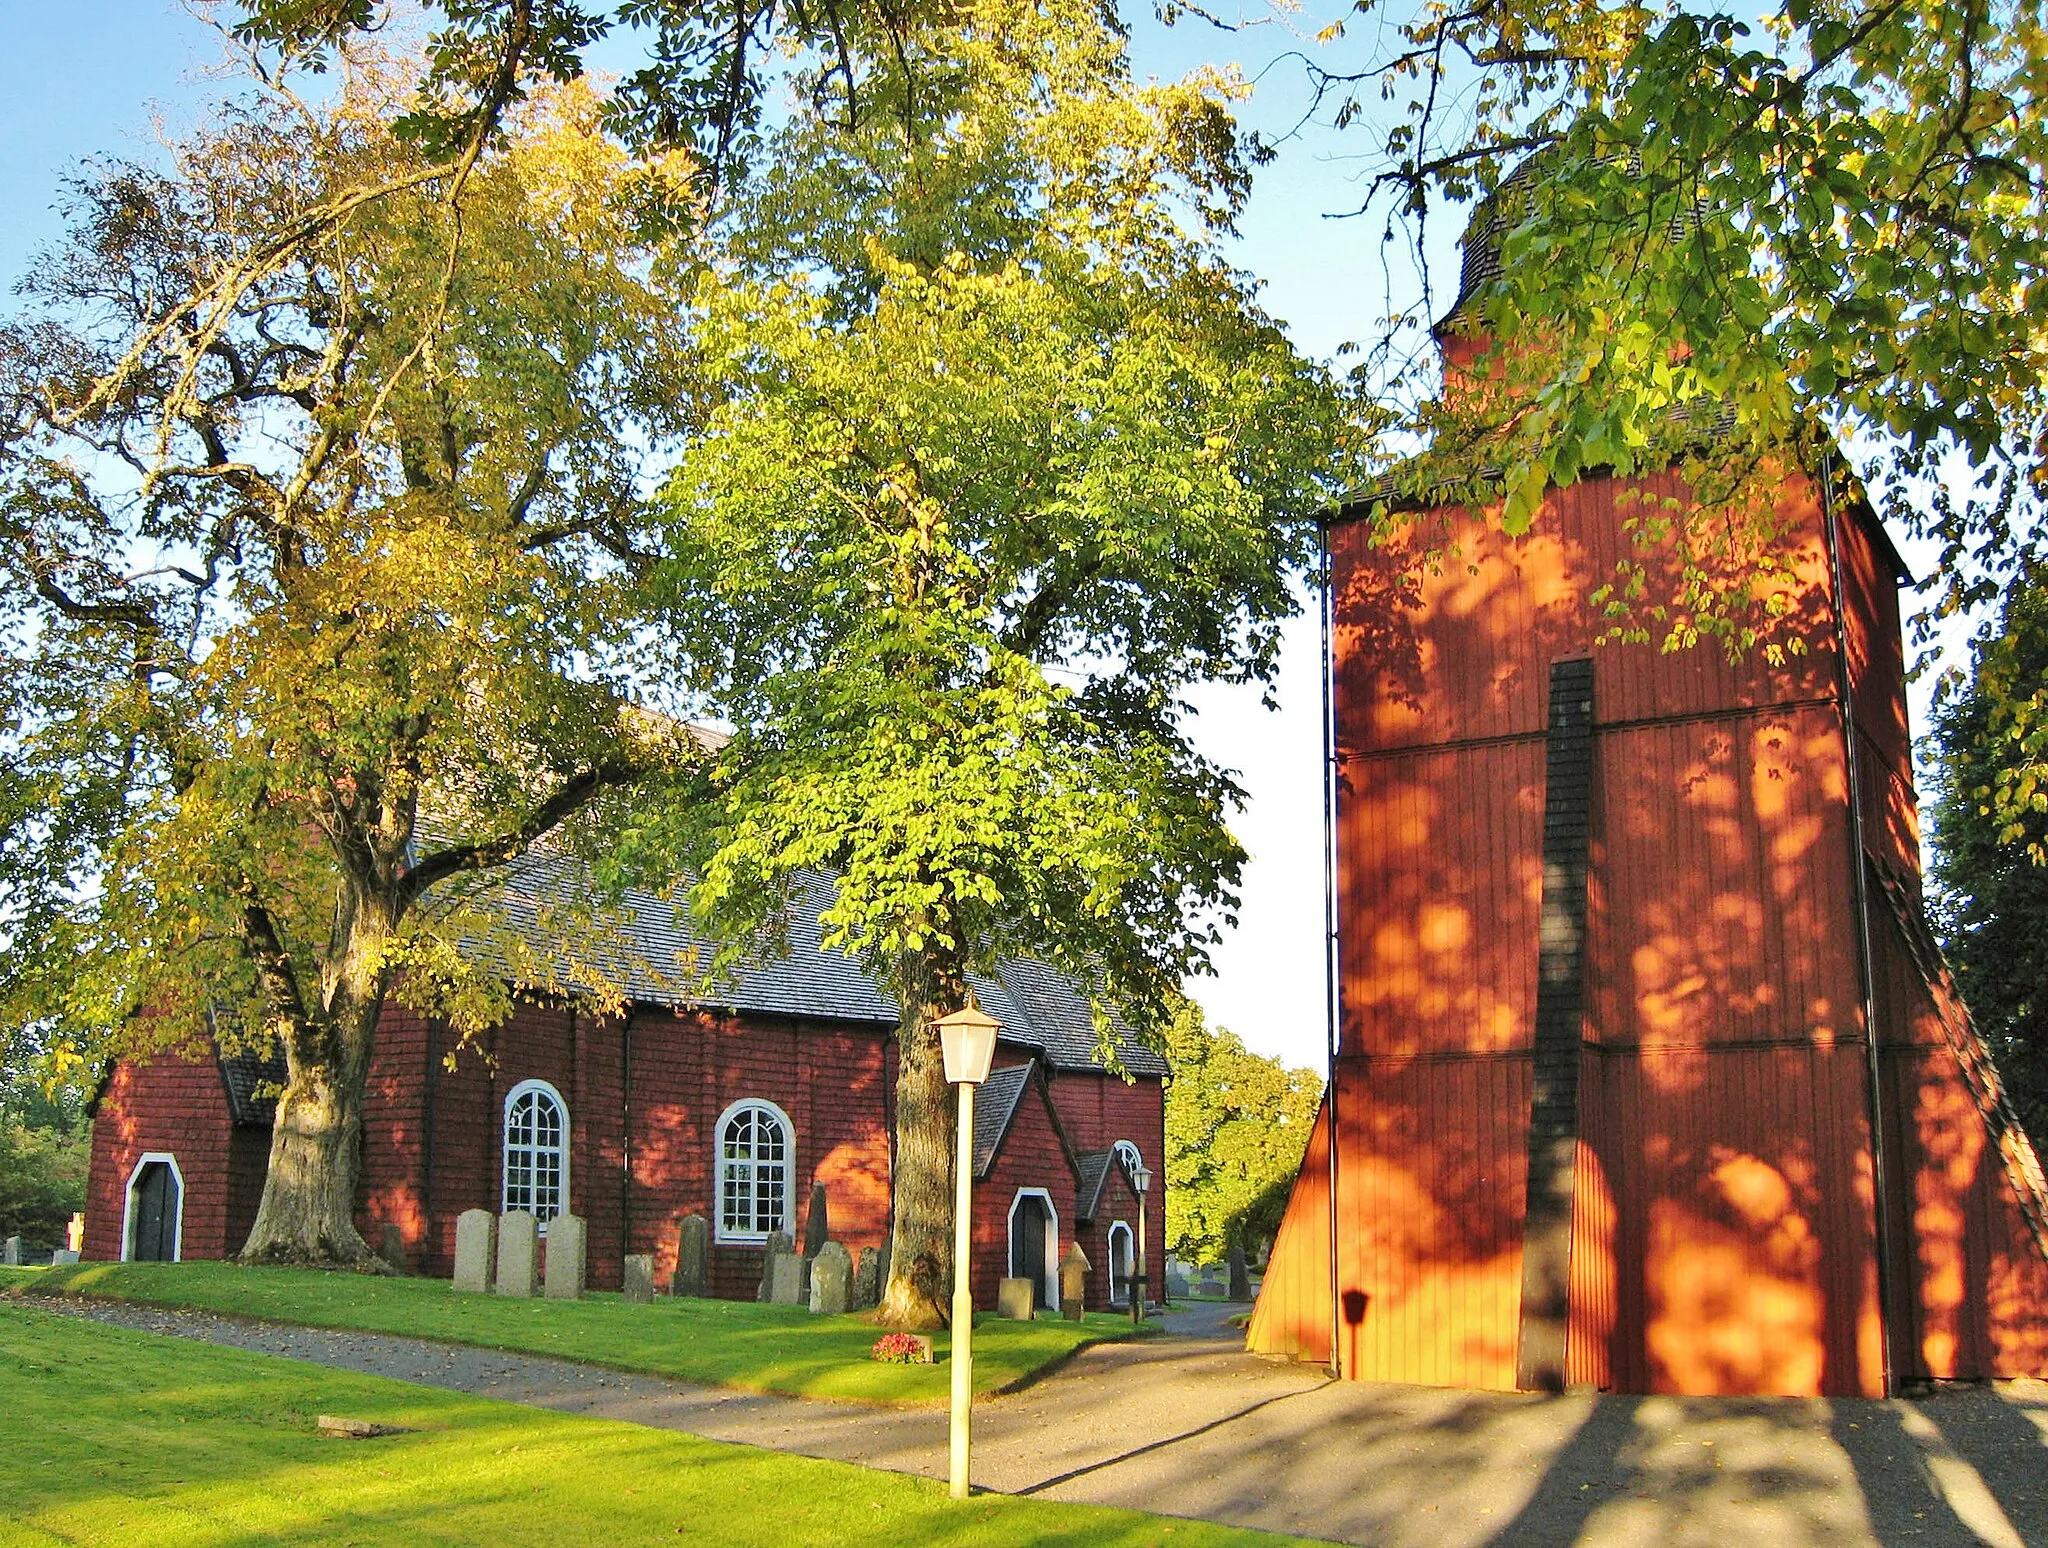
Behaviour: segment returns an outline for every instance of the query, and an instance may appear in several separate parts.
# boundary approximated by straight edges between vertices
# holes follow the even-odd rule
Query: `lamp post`
[[[1146,1198],[1152,1177],[1151,1171],[1140,1162],[1132,1168],[1131,1180],[1139,1200],[1138,1219],[1138,1258],[1133,1279],[1131,1302],[1132,1319],[1134,1323],[1143,1323],[1149,1279],[1146,1251]]]
[[[968,1498],[971,1428],[972,1338],[973,1309],[971,1283],[974,1089],[987,1078],[1000,1024],[971,1004],[938,1020],[946,1078],[958,1087],[958,1101],[951,1363],[950,1456],[950,1496],[956,1499]]]

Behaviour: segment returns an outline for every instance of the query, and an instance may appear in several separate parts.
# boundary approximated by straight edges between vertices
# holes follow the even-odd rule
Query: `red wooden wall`
[[[558,1003],[522,1003],[504,1024],[467,1044],[393,1000],[381,1023],[366,1094],[359,1228],[376,1248],[386,1222],[400,1227],[410,1268],[441,1278],[451,1273],[456,1218],[467,1208],[499,1208],[504,1098],[522,1080],[547,1080],[568,1106],[570,1208],[587,1219],[590,1283],[616,1289],[626,1252],[653,1253],[659,1278],[673,1274],[680,1218],[693,1212],[712,1218],[714,1127],[729,1104],[745,1097],[775,1102],[792,1120],[792,1229],[801,1241],[815,1180],[827,1184],[833,1237],[855,1251],[882,1245],[890,1229],[889,1122],[895,1073],[894,1044],[880,1027],[639,1008],[629,1023]],[[267,1162],[269,1131],[232,1126],[219,1070],[210,1053],[118,1066],[100,1103],[88,1195],[86,1257],[118,1260],[127,1178],[143,1152],[172,1152],[185,1178],[184,1256],[215,1259],[238,1252],[253,1222]],[[977,1202],[977,1301],[992,1307],[1005,1264],[1008,1207],[1018,1186],[1046,1187],[1059,1218],[1062,1248],[1075,1237],[1076,1185],[1058,1134],[1084,1150],[1132,1139],[1157,1173],[1164,1148],[1163,1084],[1086,1071],[1062,1071],[1032,1095]],[[713,1241],[711,1287],[715,1295],[750,1299],[761,1277],[761,1248]],[[1163,1194],[1154,1187],[1146,1229],[1154,1286],[1163,1284]],[[1005,1046],[1003,1063],[1026,1056]],[[1127,1200],[1119,1218],[1137,1219]]]
[[[1384,541],[1363,521],[1332,531],[1341,1023],[1335,1083],[1340,1362],[1349,1377],[1497,1388],[1515,1385],[1543,850],[1547,692],[1554,661],[1593,659],[1596,716],[1567,1379],[1640,1392],[1879,1393],[1885,1382],[1869,1119],[1871,1088],[1833,585],[1815,488],[1788,470],[1776,514],[1792,558],[1764,642],[1734,662],[1711,643],[1676,653],[1614,639],[1593,594],[1626,558],[1646,565],[1653,594],[1672,577],[1669,552],[1636,547],[1626,527],[1652,501],[1685,496],[1675,477],[1591,480],[1552,494],[1530,533],[1508,538],[1484,511],[1436,510]],[[1902,1151],[1893,1171],[1894,1359],[1907,1341],[1906,1308],[1927,1325],[1962,1317],[1973,1329],[1919,1337],[1960,1374],[2040,1364],[2040,1243],[2013,1237],[2020,1214],[2006,1169],[1945,1162],[1983,1123],[1946,1098],[1935,1054],[1890,1058]],[[1918,854],[1894,579],[1886,551],[1851,511],[1841,541],[1865,847],[1917,897]],[[1298,1185],[1251,1332],[1253,1348],[1327,1359],[1330,1317],[1326,1161],[1311,1160]],[[1878,994],[1880,1040],[1930,1045],[1934,1033],[1904,1034],[1922,975],[1894,973]],[[1974,1197],[1942,1250],[1931,1198]],[[1980,1299],[1938,1290],[1973,1274],[2005,1300],[1987,1323]]]

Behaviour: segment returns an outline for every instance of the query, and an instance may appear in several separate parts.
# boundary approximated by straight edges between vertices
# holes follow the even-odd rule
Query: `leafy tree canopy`
[[[931,1020],[963,1002],[966,971],[1009,952],[1051,960],[1088,987],[1106,1039],[1112,1008],[1142,1035],[1164,1028],[1183,976],[1202,967],[1216,907],[1228,907],[1243,855],[1224,824],[1236,787],[1180,734],[1177,692],[1195,680],[1267,676],[1293,599],[1286,577],[1312,557],[1315,516],[1336,489],[1354,414],[1342,391],[1293,352],[1210,242],[1244,186],[1220,76],[1142,89],[1131,81],[1122,38],[1094,5],[991,2],[906,39],[901,69],[877,69],[863,87],[880,107],[857,133],[820,114],[799,114],[775,142],[772,168],[732,190],[725,263],[701,278],[693,312],[716,398],[667,492],[671,630],[702,675],[693,684],[736,730],[697,796],[641,831],[642,853],[699,874],[698,905],[737,944],[779,913],[794,873],[818,869],[838,878],[826,937],[896,988],[905,1011],[892,1317],[929,1319],[938,1299],[908,1284],[924,1261],[929,1288],[945,1278],[951,1109]]]
[[[1599,465],[1626,473],[1688,455],[1710,510],[1677,521],[1694,544],[1712,548],[1729,513],[1758,512],[1757,481],[1777,476],[1769,452],[1826,436],[1849,447],[1865,480],[1897,520],[1943,545],[1932,607],[1942,613],[1988,601],[2042,543],[2041,504],[2048,495],[2048,293],[2048,126],[2040,109],[2048,47],[2039,6],[1798,2],[1759,20],[1710,6],[1471,4],[1396,9],[1367,1],[1339,28],[1320,80],[1342,119],[1356,118],[1383,156],[1367,207],[1419,238],[1424,213],[1489,192],[1503,271],[1472,300],[1467,323],[1490,337],[1509,391],[1466,395],[1453,413],[1422,418],[1439,454],[1416,477],[1473,477],[1480,466],[1510,528],[1528,520],[1546,485]],[[1712,598],[1650,598],[1667,619],[1713,607]],[[1763,589],[1733,589],[1730,614],[1767,605]],[[1398,41],[1375,56],[1363,40],[1398,22]]]
[[[1287,1070],[1278,1060],[1252,1053],[1233,1032],[1209,1029],[1198,1006],[1186,1001],[1168,1031],[1166,1050],[1173,1073],[1166,1100],[1166,1226],[1168,1247],[1186,1262],[1218,1262],[1233,1244],[1253,1255],[1276,1234],[1321,1103],[1323,1077],[1305,1069]]]
[[[1979,635],[1970,687],[1941,710],[1934,733],[1934,910],[1945,949],[1978,1028],[1990,1043],[2007,1087],[2038,1146],[2048,1144],[2048,789],[2041,781],[2042,700],[2048,697],[2048,575],[2032,568],[2008,595],[1998,624]]]
[[[168,171],[116,163],[90,169],[75,186],[68,240],[41,260],[25,286],[30,307],[0,333],[0,734],[0,1023],[51,1028],[54,1071],[203,1034],[276,1039],[288,1059],[268,1192],[252,1245],[282,1256],[361,1258],[352,1220],[355,1114],[382,997],[402,966],[408,994],[472,1028],[504,1010],[504,989],[461,945],[490,932],[453,885],[603,812],[607,796],[690,755],[668,724],[627,706],[645,652],[640,455],[687,422],[690,378],[679,329],[688,255],[645,217],[672,202],[664,167],[630,162],[602,132],[594,94],[569,86],[533,99],[490,153],[451,171],[391,134],[414,71],[357,55],[329,103],[311,104],[274,77],[175,149]],[[280,253],[276,235],[353,199],[347,213]],[[527,963],[519,976],[546,983],[554,963]]]

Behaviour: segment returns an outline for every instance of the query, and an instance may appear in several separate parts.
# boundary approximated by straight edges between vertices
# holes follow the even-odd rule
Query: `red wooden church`
[[[826,1184],[831,1235],[855,1251],[883,1245],[890,1231],[896,1010],[851,960],[818,944],[820,893],[792,924],[790,948],[735,976],[709,1001],[640,966],[630,971],[627,1014],[601,1017],[573,998],[530,999],[474,1048],[458,1048],[447,1027],[389,1004],[376,1045],[365,1113],[358,1225],[373,1247],[395,1226],[407,1265],[436,1277],[452,1273],[456,1216],[474,1207],[585,1217],[592,1284],[616,1289],[626,1253],[653,1253],[660,1277],[674,1272],[678,1219],[694,1212],[712,1223],[712,1293],[753,1298],[768,1232],[804,1233],[814,1182]],[[1009,960],[974,984],[981,1005],[1004,1024],[993,1072],[976,1105],[976,1303],[992,1305],[1002,1276],[1034,1278],[1043,1306],[1059,1307],[1059,1256],[1076,1240],[1091,1259],[1090,1308],[1124,1301],[1132,1273],[1139,1204],[1129,1173],[1136,1161],[1161,1170],[1165,1063],[1148,1048],[1123,1042],[1115,1072],[1099,1056],[1089,1006],[1071,982],[1038,963]],[[253,1222],[267,1163],[274,1092],[283,1066],[204,1048],[113,1069],[96,1100],[84,1257],[104,1260],[226,1257],[239,1249]],[[574,884],[561,860],[539,855],[521,864],[501,896],[507,919],[539,945],[544,902]],[[665,901],[635,893],[627,900],[638,963],[683,964],[699,947]],[[1146,1197],[1151,1283],[1163,1283],[1163,1193]]]
[[[1361,507],[1330,530],[1338,1003],[1333,1079],[1249,1330],[1252,1349],[1333,1363],[1345,1378],[1503,1389],[1588,1385],[1629,1392],[1883,1395],[1914,1379],[2048,1374],[2048,1190],[1924,924],[1897,589],[1905,571],[1879,521],[1849,483],[1788,466],[1777,497],[1796,563],[1780,642],[1803,646],[1783,663],[1600,641],[1610,625],[1590,598],[1624,558],[1648,559],[1624,530],[1632,493],[1681,494],[1677,477],[1589,479],[1551,494],[1531,531],[1508,538],[1484,509],[1435,508],[1380,542]],[[1484,345],[1457,327],[1463,304],[1496,256],[1468,234],[1465,295],[1439,333],[1454,391]]]

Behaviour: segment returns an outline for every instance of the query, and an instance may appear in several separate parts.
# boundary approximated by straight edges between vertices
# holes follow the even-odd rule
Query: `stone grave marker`
[[[1191,1292],[1191,1282],[1185,1274],[1169,1269],[1166,1278],[1166,1289],[1169,1296],[1186,1298]]]
[[[636,1254],[625,1256],[622,1287],[624,1301],[629,1304],[650,1305],[654,1297],[653,1255]]]
[[[497,1262],[494,1289],[498,1295],[519,1298],[532,1298],[538,1293],[538,1221],[532,1213],[524,1210],[507,1211],[499,1217]]]
[[[1195,1293],[1203,1297],[1224,1298],[1226,1291],[1226,1287],[1223,1281],[1213,1278],[1205,1278],[1196,1284]]]
[[[486,1209],[472,1209],[460,1213],[457,1222],[453,1289],[458,1292],[483,1293],[490,1290],[492,1268],[496,1253],[496,1217]]]
[[[21,1265],[23,1244],[22,1239],[18,1234],[6,1238],[4,1244],[0,1244],[0,1265],[13,1267]]]
[[[757,1302],[770,1302],[773,1298],[775,1263],[778,1258],[791,1250],[792,1240],[785,1232],[770,1232],[764,1243],[762,1277],[756,1298]]]
[[[1228,1262],[1228,1298],[1234,1302],[1246,1302],[1252,1299],[1245,1253],[1241,1245],[1234,1245],[1229,1249]]]
[[[549,1222],[547,1238],[545,1280],[545,1298],[573,1300],[582,1298],[585,1289],[586,1267],[587,1224],[583,1217],[564,1213]]]
[[[1030,1277],[1007,1277],[1000,1280],[997,1299],[997,1316],[1013,1320],[1033,1320],[1035,1313],[1035,1283]]]
[[[850,1251],[841,1243],[826,1241],[811,1262],[808,1309],[815,1315],[839,1315],[851,1310],[853,1265]]]
[[[830,1238],[828,1196],[826,1185],[822,1182],[814,1182],[804,1236],[804,1258],[814,1259]]]
[[[70,1217],[67,1229],[67,1246],[74,1251],[82,1251],[84,1241],[86,1218],[83,1213],[76,1213]]]
[[[677,1264],[672,1286],[674,1295],[703,1298],[709,1295],[709,1222],[704,1216],[692,1214],[684,1217],[679,1224]]]
[[[778,1253],[774,1261],[774,1279],[770,1299],[774,1304],[802,1306],[808,1304],[809,1296],[810,1261],[792,1252]]]
[[[854,1275],[853,1286],[853,1308],[857,1310],[871,1309],[879,1304],[881,1288],[880,1271],[883,1256],[879,1248],[867,1248],[860,1253]]]
[[[1085,1310],[1087,1279],[1092,1265],[1078,1242],[1071,1242],[1060,1262],[1061,1304],[1063,1314],[1068,1321],[1080,1321]]]
[[[74,1265],[80,1262],[80,1252],[74,1249],[64,1248],[53,1252],[51,1263],[51,1267],[58,1267]]]
[[[402,1228],[396,1222],[386,1222],[382,1227],[379,1257],[394,1270],[404,1271],[407,1266],[406,1246]]]
[[[891,1238],[885,1238],[877,1250],[876,1289],[875,1305],[879,1305],[882,1297],[886,1292],[890,1276],[893,1242]]]

